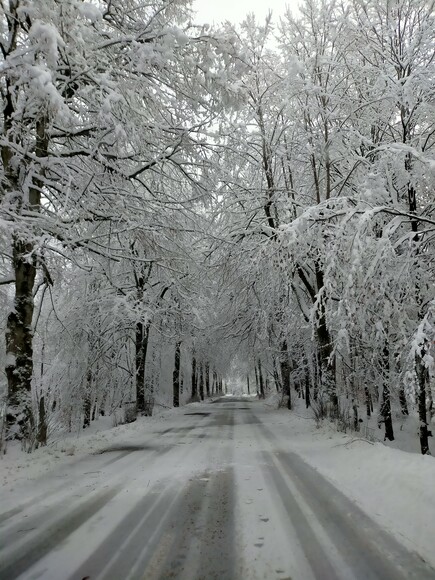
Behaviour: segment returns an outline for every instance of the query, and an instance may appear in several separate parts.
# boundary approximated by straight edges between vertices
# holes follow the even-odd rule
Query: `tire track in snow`
[[[233,457],[234,413],[232,409],[226,409],[213,415],[210,422],[203,427],[213,435],[213,430],[218,431],[216,435],[221,443],[225,442],[223,448],[215,445],[207,446],[209,470],[195,478],[185,487],[181,499],[171,511],[156,546],[151,549],[147,546],[136,566],[140,574],[127,576],[129,580],[146,578],[150,580],[173,578],[181,580],[211,580],[215,578],[230,580],[235,579],[234,570],[234,523],[233,519],[234,503],[234,485],[232,469],[225,467],[215,471],[217,466],[227,466]]]
[[[302,504],[315,516],[316,526],[311,535],[315,536],[314,541],[321,544],[332,543],[334,548],[354,578],[358,580],[434,580],[435,573],[418,554],[409,551],[377,524],[358,507],[317,471],[306,463],[297,454],[280,450],[281,441],[261,422],[256,426],[274,451],[266,453],[263,457],[270,467],[276,485],[293,526],[304,535],[309,533],[306,527],[307,519],[299,507],[295,507],[294,494]],[[310,543],[303,541],[303,548],[316,576],[320,580],[340,577],[340,566],[332,576],[327,576],[324,569],[320,569],[312,552]],[[288,484],[280,472],[282,468],[288,479]],[[323,565],[328,559],[321,559]],[[334,573],[329,568],[329,574]]]
[[[215,484],[216,475],[207,472],[193,479],[185,486],[178,488],[173,483],[162,490],[161,484],[147,493],[129,514],[121,521],[109,536],[78,570],[71,576],[71,580],[88,576],[94,580],[127,580],[180,577],[186,569],[185,565],[188,560],[188,580],[196,577],[191,573],[194,567],[202,568],[203,564],[199,563],[199,556],[210,547],[201,545],[204,550],[192,551],[195,535],[200,530],[215,531],[219,524],[214,518],[214,510],[219,508],[214,503],[211,508],[209,499],[222,486],[223,480],[220,471]],[[210,422],[188,427],[166,429],[163,434],[177,435],[181,430],[183,439],[197,428],[211,431],[214,427],[225,428],[225,433],[232,441],[234,422],[233,412],[218,413]],[[217,458],[212,455],[220,456],[227,462],[230,451],[227,445],[223,450],[206,447],[212,452],[207,459],[210,464],[214,464]],[[219,551],[219,561],[222,552],[230,548],[226,545],[222,548],[222,542],[232,534],[225,533],[219,542],[217,538],[215,549]],[[197,453],[200,449],[196,446],[187,452],[186,458],[193,453]],[[203,542],[205,537],[202,532],[198,538]]]
[[[93,466],[99,479],[95,483],[97,488],[107,488],[107,480],[112,484],[111,488],[117,490],[113,494],[105,489],[95,498],[83,502],[82,497],[89,494],[89,482],[85,472],[74,474],[73,483],[80,482],[80,478],[86,480],[80,485],[72,485],[68,479],[69,488],[65,491],[65,485],[59,485],[7,512],[0,527],[0,555],[2,562],[0,566],[0,580],[9,580],[16,577],[11,575],[13,566],[9,568],[8,562],[17,561],[18,575],[24,572],[90,519],[112,499],[122,488],[120,480],[124,480],[132,461],[137,466],[138,459],[144,461],[143,454],[139,455],[140,451],[152,451],[146,454],[147,465],[163,456],[185,440],[189,433],[199,425],[193,425],[184,431],[180,438],[172,444],[166,444],[157,448],[135,446],[127,450],[122,450],[122,446],[104,449],[93,455],[93,461],[108,452],[120,452],[117,456]],[[111,466],[126,457],[121,470],[116,464],[115,471],[103,471],[106,467]],[[20,515],[28,508],[30,508],[30,515]],[[101,503],[98,498],[107,496],[107,501]],[[42,505],[47,499],[50,503],[49,507]],[[87,463],[89,458],[77,461]],[[3,568],[9,571],[3,577]],[[19,558],[16,553],[23,554]],[[66,512],[65,505],[69,508]]]
[[[45,555],[52,550],[85,522],[104,507],[120,490],[119,486],[101,492],[69,510],[61,520],[53,523],[37,535],[25,542],[17,542],[12,549],[0,551],[0,580],[13,580],[19,576]]]
[[[292,493],[290,491],[287,483],[280,471],[276,466],[270,453],[262,452],[263,466],[266,479],[270,480],[275,488],[292,525],[296,529],[300,542],[302,548],[315,577],[321,580],[337,580],[338,577],[327,556],[326,553],[314,532],[309,522]]]

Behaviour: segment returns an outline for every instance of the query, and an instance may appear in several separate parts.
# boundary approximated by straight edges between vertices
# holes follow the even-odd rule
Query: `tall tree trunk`
[[[41,395],[39,400],[38,411],[38,423],[37,442],[37,446],[45,446],[47,443],[47,435],[48,429],[45,403],[45,399],[44,395]]]
[[[191,380],[191,397],[192,401],[198,401],[197,384],[196,366],[197,368],[195,352],[192,355]]]
[[[288,348],[287,341],[283,340],[281,347],[281,351],[280,362],[282,382],[283,394],[287,401],[287,408],[290,410],[292,407],[290,385],[290,373],[291,371],[289,361]]]
[[[12,266],[15,278],[15,285],[14,308],[8,315],[5,339],[6,343],[6,373],[8,384],[8,410],[7,419],[9,428],[18,438],[25,439],[30,438],[35,426],[32,408],[31,385],[33,374],[33,339],[32,322],[34,307],[33,287],[35,282],[37,261],[33,241],[24,239],[24,234],[14,233],[12,241]],[[41,169],[29,190],[29,196],[28,203],[24,203],[22,196],[17,202],[16,210],[19,214],[24,208],[33,212],[39,213],[41,205],[41,194],[45,170]],[[46,158],[48,154],[48,138],[46,130],[47,119],[43,117],[36,124],[36,133],[35,156],[39,158]],[[2,159],[5,164],[4,170],[11,187],[15,186],[19,191],[18,182],[10,165],[12,159],[6,146],[2,150]]]
[[[216,383],[217,379],[216,376],[216,372],[214,369],[212,372],[212,377],[211,392],[212,396],[214,396],[216,392]]]
[[[86,375],[86,379],[85,390],[83,400],[83,428],[89,427],[91,422],[91,403],[92,385],[93,379],[92,370],[89,368]]]
[[[145,375],[143,351],[144,325],[141,321],[136,323],[135,342],[135,359],[136,381],[136,398],[137,412],[140,414],[144,413],[145,409]]]
[[[265,398],[265,394],[263,378],[262,370],[261,361],[262,360],[258,359],[258,375],[260,394],[260,398],[264,399]]]
[[[402,415],[406,416],[410,415],[409,414],[405,390],[403,383],[401,381],[399,388],[399,401]],[[397,354],[396,352],[395,357],[395,366],[396,374],[399,375],[401,370],[400,360],[398,352]]]
[[[311,406],[310,389],[310,380],[308,371],[306,371],[305,374],[305,405],[307,409]]]
[[[333,348],[332,339],[326,321],[326,310],[323,298],[318,307],[318,321],[316,331],[319,346],[321,381],[322,391],[326,393],[331,404],[331,415],[334,419],[338,414],[338,399],[336,381],[336,365],[335,356],[333,353]],[[324,287],[324,280],[323,271],[316,262],[316,283],[319,292]]]
[[[175,355],[173,377],[173,407],[179,407],[180,395],[180,369],[181,341],[177,341],[175,348]]]
[[[391,404],[390,379],[389,348],[386,341],[382,353],[383,379],[383,391],[381,409],[381,414],[385,429],[385,439],[392,441],[394,440],[394,434],[392,421]]]
[[[426,351],[425,347],[423,346],[415,353],[415,364],[418,386],[418,401],[419,421],[420,425],[419,430],[421,452],[423,455],[430,454],[428,440],[429,433],[427,419],[426,396],[426,391],[429,386],[429,372],[425,365],[424,358]]]
[[[205,368],[205,380],[206,394],[209,399],[210,396],[210,374],[209,363],[206,363]]]
[[[142,322],[136,322],[135,347],[136,387],[136,402],[138,414],[143,414],[145,411],[145,379],[146,359],[148,347],[150,326],[150,321],[145,324]]]
[[[317,349],[313,355],[313,377],[314,381],[313,390],[313,397],[314,401],[318,401],[318,394],[320,382],[320,367],[319,354]]]
[[[7,421],[10,432],[20,439],[30,440],[35,424],[32,408],[31,388],[33,373],[33,343],[32,320],[34,308],[33,290],[36,274],[36,263],[33,244],[25,242],[17,236],[14,236],[12,247],[12,261],[15,278],[15,288],[14,307],[7,317],[6,342],[6,373],[8,384],[8,402]]]
[[[247,390],[249,396],[250,394],[250,382],[249,375],[247,375]]]
[[[372,405],[371,398],[369,390],[367,383],[365,383],[364,387],[366,406],[366,410],[367,418],[369,418],[371,417]]]
[[[203,363],[201,362],[199,366],[199,390],[200,400],[203,401],[204,399],[204,380]]]

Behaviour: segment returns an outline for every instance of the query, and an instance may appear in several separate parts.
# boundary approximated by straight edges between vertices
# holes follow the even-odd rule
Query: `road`
[[[170,579],[193,580],[233,579],[320,580],[368,580],[435,579],[435,573],[419,556],[407,550],[289,448],[285,439],[267,423],[267,411],[261,403],[245,399],[223,398],[215,402],[188,407],[134,441],[119,443],[31,484],[33,492],[20,505],[6,506],[3,497],[0,512],[0,580],[7,580],[139,580]]]

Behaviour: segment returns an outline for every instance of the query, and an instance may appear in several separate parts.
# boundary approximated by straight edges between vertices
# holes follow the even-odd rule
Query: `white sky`
[[[198,14],[197,18],[198,22],[211,23],[215,22],[218,23],[227,20],[237,23],[244,19],[248,12],[254,12],[259,22],[263,20],[269,10],[273,10],[274,20],[284,12],[286,6],[289,6],[294,13],[301,0],[201,0],[194,0],[193,5]]]

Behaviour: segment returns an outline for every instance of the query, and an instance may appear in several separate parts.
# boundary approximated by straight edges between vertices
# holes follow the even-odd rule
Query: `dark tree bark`
[[[260,359],[258,359],[258,377],[260,393],[260,398],[264,399],[265,397],[265,392],[263,378],[262,368]]]
[[[247,375],[247,386],[248,396],[250,393],[250,382],[249,375]]]
[[[290,385],[290,373],[291,371],[289,361],[288,348],[287,341],[283,340],[281,347],[281,353],[280,360],[282,383],[283,393],[283,397],[287,397],[287,408],[290,410],[292,407]]]
[[[211,390],[211,395],[214,396],[216,391],[216,373],[213,369],[212,373]]]
[[[192,401],[198,401],[197,385],[196,364],[196,360],[195,353],[193,353],[192,356],[192,361],[191,382],[191,397]]]
[[[407,402],[406,395],[403,383],[401,381],[401,383],[399,387],[399,401],[402,415],[407,416],[409,415],[409,412]],[[400,358],[398,353],[396,353],[394,359],[395,357],[396,371],[397,375],[401,374],[400,373],[401,367],[400,362]]]
[[[204,399],[204,379],[203,364],[201,361],[199,368],[199,392],[200,400],[203,401]]]
[[[89,427],[91,422],[91,404],[92,382],[92,371],[89,369],[86,376],[86,383],[84,396],[83,401],[83,428]]]
[[[148,347],[150,326],[150,321],[145,324],[141,322],[136,322],[135,347],[136,384],[136,401],[138,414],[143,414],[145,411],[145,377],[146,359]]]
[[[359,431],[359,425],[358,408],[357,401],[355,400],[352,401],[352,406],[354,417],[354,429],[355,431]]]
[[[31,388],[33,373],[33,339],[32,322],[34,307],[33,291],[37,268],[36,252],[33,241],[24,238],[24,234],[16,233],[12,240],[12,264],[15,280],[14,308],[8,315],[5,339],[6,343],[6,373],[8,384],[8,403],[7,424],[16,437],[29,440],[35,428],[35,422],[32,409]],[[16,210],[19,214],[24,209],[39,213],[41,206],[41,195],[45,170],[41,169],[29,190],[28,202],[24,201],[22,194],[16,197]],[[49,139],[46,129],[47,119],[44,115],[36,124],[35,156],[39,158],[47,158]],[[10,187],[16,192],[20,190],[18,178],[12,166],[12,155],[9,147],[3,146],[1,153],[8,190]],[[12,103],[8,99],[3,111],[5,128],[11,128]]]
[[[37,442],[37,446],[45,446],[47,443],[47,436],[48,430],[46,412],[45,403],[45,399],[43,395],[39,398],[38,413],[38,423]]]
[[[207,397],[210,397],[210,374],[209,363],[206,363],[205,368],[205,383],[206,393]]]
[[[385,439],[392,441],[394,440],[394,434],[392,420],[390,392],[390,378],[389,351],[388,344],[385,343],[382,354],[383,378],[383,387],[382,402],[380,412],[385,428]]]
[[[366,413],[368,418],[372,417],[371,416],[372,409],[371,398],[369,390],[367,383],[364,386],[365,397],[366,405]]]
[[[180,375],[181,341],[177,341],[175,348],[175,355],[173,377],[173,407],[179,407],[180,395]]]
[[[36,274],[36,263],[33,251],[33,245],[14,236],[12,250],[13,260],[12,260],[15,278],[15,286],[14,307],[7,317],[6,344],[6,373],[8,384],[8,402],[7,421],[10,431],[19,439],[30,439],[35,423],[32,408],[31,388],[33,373],[33,343],[32,320],[34,308],[33,290]]]
[[[418,406],[420,427],[419,428],[419,432],[421,451],[423,455],[430,454],[428,439],[429,433],[427,419],[426,394],[427,388],[429,388],[429,373],[424,363],[424,357],[426,353],[426,349],[423,345],[415,354],[415,364],[418,386]]]
[[[318,361],[317,370],[321,392],[327,394],[331,407],[330,414],[332,418],[336,417],[338,413],[338,401],[336,379],[336,363],[333,348],[332,339],[327,324],[325,303],[323,298],[317,308],[317,317],[316,334],[318,346],[318,351],[317,355]],[[303,269],[298,265],[297,272],[309,295],[314,305],[317,300],[317,296],[324,286],[324,275],[320,264],[316,261],[315,266],[315,286],[309,281]],[[317,393],[315,388],[314,395],[314,399],[317,400]]]

